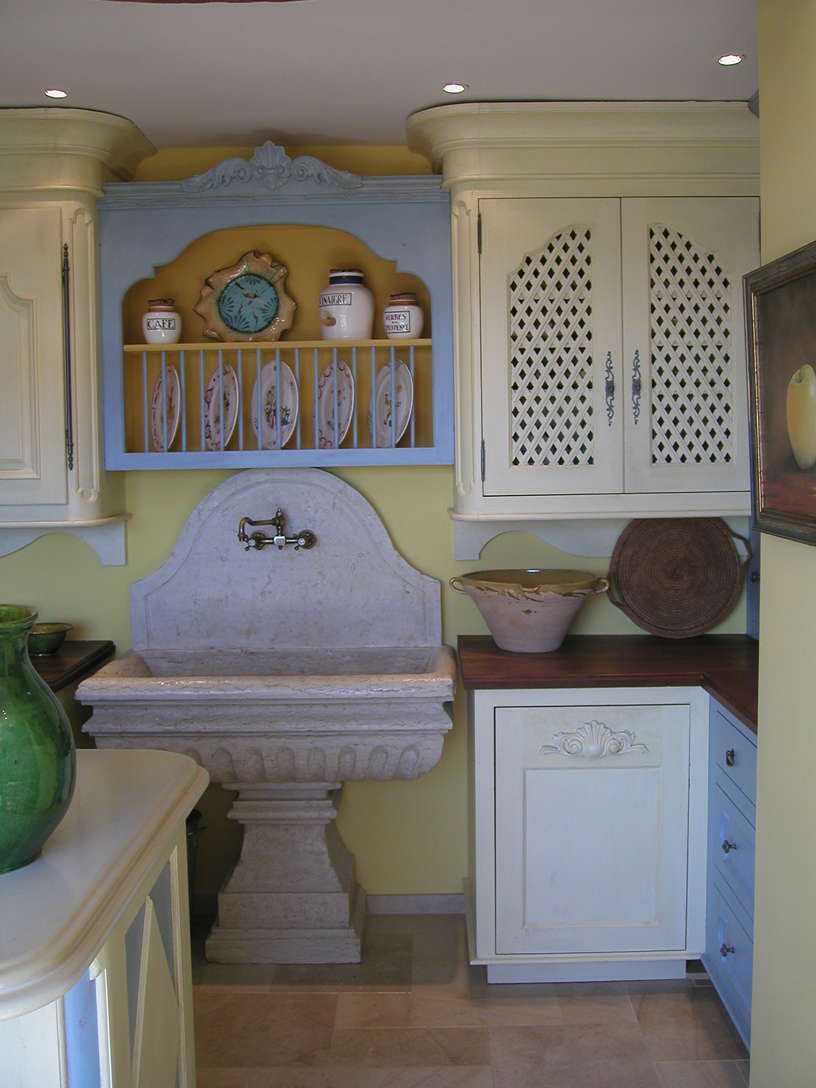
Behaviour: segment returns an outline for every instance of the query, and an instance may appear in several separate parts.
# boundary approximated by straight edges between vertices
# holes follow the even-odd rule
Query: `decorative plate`
[[[165,394],[163,377],[160,372],[154,388],[151,409],[151,431],[153,446],[156,451],[163,452],[171,446],[177,431],[180,415],[180,382],[178,373],[173,365],[165,365],[165,371],[167,382],[167,390]],[[164,442],[164,422],[165,410],[167,414],[167,448]]]
[[[380,448],[390,447],[392,442],[391,379],[391,367],[388,363],[378,373],[375,384],[375,392],[371,398],[368,416],[369,432],[374,435],[373,420],[375,396],[377,421],[375,447]],[[396,359],[394,373],[396,397],[396,406],[394,414],[395,441],[399,441],[408,426],[413,406],[413,381],[409,369],[402,360]]]
[[[323,372],[319,380],[318,389],[318,432],[320,448],[335,448],[341,444],[347,433],[352,419],[355,396],[355,386],[351,371],[344,362],[338,360],[336,368],[337,406],[337,438],[335,442],[335,422],[334,363],[330,364]]]
[[[224,342],[263,340],[275,342],[292,324],[297,303],[285,293],[284,285],[288,270],[269,255],[251,252],[242,256],[236,265],[216,272],[207,278],[201,292],[201,297],[194,309],[204,320],[204,337]]]
[[[267,449],[279,449],[277,438],[277,364],[271,361],[261,370],[261,410],[263,418],[263,428],[262,448]],[[280,361],[281,392],[280,403],[281,437],[281,448],[286,445],[294,432],[299,408],[299,399],[297,383],[291,370],[285,362]],[[253,387],[250,404],[250,415],[252,427],[257,439],[258,433],[258,384],[256,380]]]
[[[208,449],[216,451],[221,450],[221,412],[219,408],[219,371],[217,367],[208,383],[205,393],[205,442]],[[223,443],[225,447],[232,435],[237,419],[239,404],[239,391],[237,378],[234,369],[228,364],[222,364],[223,382]]]

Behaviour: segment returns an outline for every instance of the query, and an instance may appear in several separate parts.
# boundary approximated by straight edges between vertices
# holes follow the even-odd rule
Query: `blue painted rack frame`
[[[99,202],[101,303],[101,339],[106,466],[108,470],[238,467],[442,464],[453,463],[453,348],[450,201],[439,177],[425,175],[366,177],[336,170],[310,155],[290,160],[283,149],[269,142],[257,149],[252,159],[233,158],[200,175],[177,182],[109,184]],[[133,283],[154,277],[157,267],[170,263],[200,237],[223,229],[280,224],[326,227],[344,231],[362,241],[377,256],[396,263],[397,271],[417,275],[429,290],[432,312],[432,445],[416,445],[412,426],[405,444],[380,447],[300,448],[187,449],[128,453],[126,446],[122,311],[125,296]],[[414,362],[414,348],[394,340],[373,350],[371,344],[355,349],[361,365],[391,365],[393,387],[394,348]],[[288,359],[296,347],[304,363],[312,364],[313,346],[290,338],[278,345]],[[319,351],[334,353],[344,342],[324,342]],[[225,357],[236,345],[206,344],[207,352],[223,348]],[[254,345],[246,344],[241,351],[254,358]],[[198,350],[188,354],[198,367]],[[172,349],[161,362],[163,375]]]

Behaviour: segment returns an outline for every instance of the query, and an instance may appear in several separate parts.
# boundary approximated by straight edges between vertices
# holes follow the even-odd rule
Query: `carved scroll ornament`
[[[230,158],[204,173],[185,180],[180,184],[185,192],[199,193],[229,185],[234,182],[241,183],[255,182],[269,190],[274,191],[292,180],[300,183],[312,181],[322,185],[344,189],[355,189],[361,186],[362,180],[359,176],[332,168],[315,157],[305,156],[292,160],[282,147],[268,141],[256,150],[250,161],[240,157]]]

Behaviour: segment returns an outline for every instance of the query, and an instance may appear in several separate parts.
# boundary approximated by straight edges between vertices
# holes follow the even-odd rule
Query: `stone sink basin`
[[[451,719],[447,705],[455,692],[456,664],[452,649],[440,647],[385,647],[338,650],[267,651],[206,650],[192,651],[132,651],[82,683],[79,697],[95,709],[88,727],[100,747],[151,747],[180,752],[196,759],[210,774],[212,781],[234,788],[239,784],[280,783],[341,783],[345,781],[411,779],[425,774],[437,764]]]
[[[340,789],[345,781],[414,779],[432,770],[440,756],[457,683],[454,651],[441,643],[440,583],[419,573],[396,552],[376,512],[350,485],[319,469],[248,470],[221,483],[192,512],[167,563],[131,588],[133,650],[79,685],[77,696],[94,710],[85,728],[101,747],[148,747],[180,752],[195,758],[218,784],[239,793],[229,814],[245,827],[241,857],[219,895],[219,919],[207,941],[207,957],[224,963],[358,962],[366,896],[354,880],[354,861],[334,825]],[[244,532],[247,518],[253,519],[257,535]]]

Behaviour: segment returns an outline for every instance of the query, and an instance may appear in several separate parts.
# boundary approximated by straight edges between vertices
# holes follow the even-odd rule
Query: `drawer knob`
[[[733,946],[729,946],[724,941],[719,948],[720,954],[723,958],[726,958],[728,954],[733,954],[735,950]]]
[[[722,843],[722,847],[723,853],[727,855],[731,851],[737,849],[737,845],[725,839]]]
[[[729,767],[733,767],[735,763],[735,751],[732,747],[725,752],[726,765]]]

